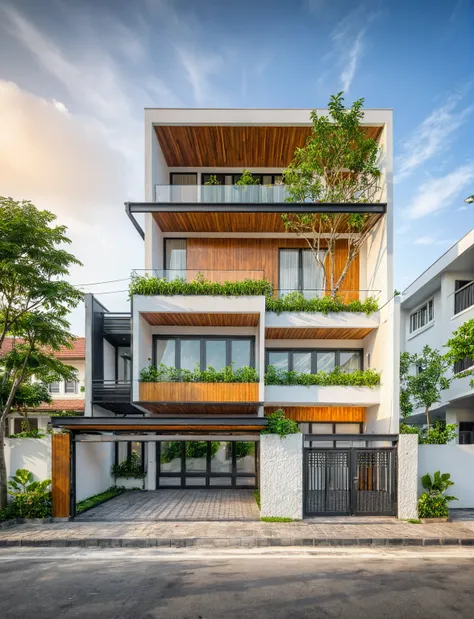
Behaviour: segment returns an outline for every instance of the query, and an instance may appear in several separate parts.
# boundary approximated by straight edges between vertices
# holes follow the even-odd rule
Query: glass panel
[[[182,464],[181,456],[184,443],[176,441],[161,441],[160,462],[160,472],[177,473],[181,472]]]
[[[204,477],[187,477],[185,481],[187,487],[191,486],[206,487],[206,478]]]
[[[324,273],[322,267],[317,263],[311,250],[302,250],[303,278],[303,296],[308,299],[322,296],[325,285],[324,278]],[[327,251],[319,251],[319,257],[323,263],[324,262]]]
[[[135,441],[137,442],[131,442],[131,451],[132,455],[133,453],[137,454],[140,458],[141,460],[142,456],[143,443],[139,441]]]
[[[298,290],[299,286],[299,250],[288,250],[280,250],[279,256],[280,262],[279,271],[279,297],[283,296],[291,292]]]
[[[28,424],[29,430],[38,430],[38,418],[25,418],[21,417],[19,418],[14,418],[14,434],[22,433],[24,429],[23,425],[26,427]]]
[[[323,371],[327,373],[335,369],[335,352],[329,351],[324,352],[317,352],[317,372]]]
[[[314,434],[333,434],[333,424],[331,423],[313,423],[311,433]]]
[[[55,394],[59,393],[60,389],[60,385],[58,381],[52,383],[50,383],[48,387],[49,392],[53,394]]]
[[[240,441],[235,444],[237,464],[236,465],[237,472],[244,473],[255,473],[255,443],[251,441]]]
[[[156,348],[156,366],[159,366],[161,363],[167,366],[175,367],[176,363],[175,353],[176,347],[176,340],[172,339],[168,340],[163,339],[157,339],[155,344]]]
[[[170,280],[180,278],[186,278],[186,239],[165,239],[166,257],[166,262],[165,266],[166,270],[166,277]]]
[[[211,472],[216,473],[232,473],[232,442],[219,442],[213,441],[211,444]]]
[[[268,364],[274,366],[277,370],[288,371],[289,367],[288,362],[288,352],[270,351],[268,355]]]
[[[200,366],[200,340],[194,339],[192,340],[181,340],[181,354],[180,365],[181,369],[186,369],[191,371],[195,371],[196,365]]]
[[[312,449],[313,448],[329,448],[329,449],[333,447],[333,442],[331,441],[312,441],[310,445]]]
[[[205,340],[206,354],[206,359],[205,363],[206,367],[212,366],[215,370],[221,370],[226,367],[226,341],[220,340]]]
[[[262,178],[262,184],[265,185],[269,185],[273,184],[273,182],[272,175],[263,175]]]
[[[343,372],[349,373],[358,370],[362,369],[361,357],[361,353],[358,351],[340,351],[340,367]]]
[[[299,373],[311,373],[311,352],[294,352],[293,355],[293,370]]]
[[[197,185],[197,173],[173,173],[171,176],[171,185]]]
[[[248,340],[231,340],[231,359],[234,364],[233,366],[234,370],[247,366],[251,366],[251,342]]]
[[[239,486],[255,486],[256,484],[256,478],[252,477],[237,477],[236,480],[236,485]]]
[[[425,306],[421,308],[421,326],[424,326],[427,322],[427,305],[425,305]]]
[[[356,423],[336,423],[336,434],[360,434],[360,424]]]
[[[190,441],[186,443],[186,472],[207,472],[207,459],[208,441]]]
[[[160,477],[159,480],[159,487],[170,486],[181,486],[181,478],[179,477]]]
[[[429,311],[429,321],[432,321],[433,319],[433,301],[431,300],[428,305]]]
[[[309,423],[305,422],[306,423],[299,423],[299,425],[300,433],[304,434],[308,434],[309,432]]]
[[[77,382],[75,381],[65,381],[65,393],[74,394],[76,393],[77,389],[76,390],[77,384]]]
[[[212,478],[211,476],[210,481],[210,486],[232,486],[232,478],[230,477],[224,477]]]

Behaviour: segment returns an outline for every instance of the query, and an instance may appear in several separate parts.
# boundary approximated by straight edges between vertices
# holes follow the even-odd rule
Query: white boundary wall
[[[418,518],[417,502],[418,498],[417,486],[418,458],[418,435],[408,434],[400,434],[398,445],[398,461],[397,465],[398,469],[398,519],[414,519]]]
[[[40,439],[27,438],[5,439],[5,453],[7,473],[9,480],[15,474],[16,470],[21,468],[26,469],[32,472],[35,481],[42,481],[46,479],[51,479],[51,438],[49,435],[44,438]]]
[[[96,443],[78,442],[76,445],[76,501],[80,501],[102,492],[114,485],[113,479],[111,475],[111,469],[113,462],[115,444],[111,442]]]
[[[474,445],[456,445],[419,445],[418,470],[418,489],[420,493],[424,490],[421,485],[421,478],[424,474],[428,473],[432,474],[438,470],[442,473],[450,473],[451,479],[455,485],[450,488],[448,493],[460,499],[449,504],[453,508],[474,508]]]
[[[302,520],[303,514],[303,434],[293,434],[281,439],[278,435],[266,435],[262,434],[260,440],[260,484],[261,516],[266,517],[276,516]]]

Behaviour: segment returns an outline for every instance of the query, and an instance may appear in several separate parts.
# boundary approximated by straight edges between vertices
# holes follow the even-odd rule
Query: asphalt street
[[[0,550],[0,616],[4,619],[98,618],[137,619],[221,619],[339,618],[370,619],[395,618],[446,619],[472,617],[474,610],[474,552],[467,548],[384,550],[314,550],[282,549],[263,551],[171,551],[119,549],[7,549]]]

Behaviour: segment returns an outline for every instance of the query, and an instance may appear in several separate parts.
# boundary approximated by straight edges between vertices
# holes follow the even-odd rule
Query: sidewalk
[[[426,525],[405,523],[392,518],[325,518],[286,523],[244,522],[192,522],[188,521],[127,523],[121,522],[65,522],[35,525],[31,524],[16,525],[0,531],[0,547],[23,546],[50,546],[54,547],[75,546],[132,547],[225,547],[229,548],[246,547],[291,546],[383,546],[474,545],[474,521],[461,521]]]

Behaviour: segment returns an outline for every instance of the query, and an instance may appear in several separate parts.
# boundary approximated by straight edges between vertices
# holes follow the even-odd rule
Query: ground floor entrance
[[[304,449],[304,512],[305,516],[334,515],[395,515],[397,506],[396,471],[396,447],[388,448]]]

